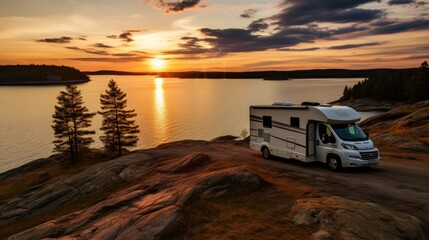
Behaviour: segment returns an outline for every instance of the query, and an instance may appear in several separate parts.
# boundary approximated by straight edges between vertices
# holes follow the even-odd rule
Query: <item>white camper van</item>
[[[368,133],[364,132],[356,123],[360,120],[360,116],[353,108],[342,106],[322,105],[315,102],[304,102],[300,105],[294,104],[287,102],[276,102],[271,105],[250,106],[250,148],[261,151],[264,158],[269,158],[271,155],[286,158],[291,158],[306,162],[312,162],[317,161],[326,163],[329,168],[334,171],[338,170],[343,167],[351,167],[374,166],[378,164],[380,160],[379,151],[368,137]]]

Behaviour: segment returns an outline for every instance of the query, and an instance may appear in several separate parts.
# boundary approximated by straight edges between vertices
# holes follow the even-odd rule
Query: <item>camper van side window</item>
[[[300,126],[300,121],[299,117],[291,117],[290,120],[291,126],[294,127],[299,128]]]
[[[263,116],[263,127],[270,128],[272,128],[272,117],[270,116]]]

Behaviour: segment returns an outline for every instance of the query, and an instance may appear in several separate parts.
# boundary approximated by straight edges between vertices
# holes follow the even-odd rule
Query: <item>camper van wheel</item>
[[[262,150],[262,154],[263,158],[268,159],[272,156],[271,155],[269,149],[267,147],[263,147]]]
[[[329,155],[327,160],[327,164],[330,170],[333,171],[337,171],[341,169],[342,168],[342,164],[340,158],[338,156],[334,155]]]

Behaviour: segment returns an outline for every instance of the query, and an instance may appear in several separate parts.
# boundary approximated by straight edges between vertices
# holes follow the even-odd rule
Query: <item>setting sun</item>
[[[155,58],[151,60],[151,66],[153,70],[159,71],[164,69],[165,67],[166,61],[162,59],[158,58]]]

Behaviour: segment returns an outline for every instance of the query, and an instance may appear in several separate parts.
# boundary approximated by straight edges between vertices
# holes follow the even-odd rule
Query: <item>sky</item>
[[[239,71],[286,70],[341,68],[350,69],[418,67],[423,60],[429,60],[429,0],[212,0],[0,0],[0,65],[17,64],[48,64],[72,66],[84,71],[109,70],[136,71]]]

